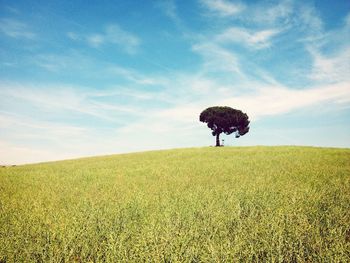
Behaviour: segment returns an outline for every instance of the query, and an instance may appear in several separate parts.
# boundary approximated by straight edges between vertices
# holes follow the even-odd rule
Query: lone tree
[[[220,140],[219,138],[221,133],[228,135],[235,132],[235,137],[238,138],[246,134],[249,130],[249,122],[248,115],[239,110],[234,109],[230,107],[224,106],[216,106],[214,107],[210,107],[204,110],[200,115],[199,120],[206,123],[208,127],[212,130],[212,135],[216,137],[216,146],[220,146]]]

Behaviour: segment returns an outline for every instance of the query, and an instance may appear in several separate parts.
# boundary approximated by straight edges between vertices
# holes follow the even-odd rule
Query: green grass
[[[350,149],[337,149],[302,147],[212,147],[159,151],[99,157],[13,167],[0,168],[0,262],[144,262],[255,262],[259,261],[278,262],[350,262]]]

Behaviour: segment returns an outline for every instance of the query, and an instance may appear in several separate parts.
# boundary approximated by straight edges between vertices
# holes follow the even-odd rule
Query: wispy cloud
[[[17,133],[16,135],[23,139],[23,134],[25,137],[38,138],[36,139],[58,138],[63,139],[62,137],[82,136],[86,129],[80,126],[68,125],[64,123],[51,122],[45,121],[40,121],[26,118],[22,116],[14,114],[10,114],[5,112],[0,111],[0,128],[8,128],[15,127],[25,132],[21,135]],[[33,132],[28,132],[30,130]]]
[[[349,41],[350,29],[350,15],[344,17],[343,26],[323,33],[318,39],[306,42],[305,47],[310,54],[312,59],[312,64],[311,73],[309,74],[309,78],[315,81],[323,83],[333,83],[346,81],[350,81],[350,45]],[[317,25],[321,25],[321,22],[316,22]]]
[[[211,96],[180,104],[146,116],[138,121],[130,123],[117,130],[117,135],[133,143],[129,147],[136,150],[142,149],[154,149],[174,147],[186,147],[190,141],[191,145],[203,145],[203,142],[211,143],[211,139],[207,131],[198,120],[199,113],[207,107],[218,105],[229,106],[241,109],[248,114],[251,120],[256,121],[271,116],[276,116],[303,109],[308,109],[309,112],[322,105],[322,109],[330,109],[346,107],[350,101],[349,83],[342,83],[332,85],[315,87],[306,91],[292,89],[282,86],[262,86],[252,93],[236,96],[229,95],[225,98],[214,91]],[[276,131],[273,136],[283,136],[284,131]],[[284,137],[283,142],[293,143],[293,140],[288,140]],[[192,86],[191,90],[196,90]],[[138,133],[142,130],[142,134]]]
[[[138,51],[141,44],[140,38],[134,34],[124,29],[117,24],[110,24],[106,26],[101,32],[89,33],[85,34],[71,31],[67,32],[66,35],[70,40],[79,42],[82,41],[86,43],[90,46],[94,48],[100,48],[106,45],[114,45],[119,48],[123,51],[130,54],[134,54]]]
[[[306,107],[329,103],[334,106],[338,105],[342,107],[350,101],[350,97],[349,82],[339,83],[325,86],[321,86],[305,90],[290,89],[285,87],[267,87],[257,90],[255,94],[238,97],[229,98],[222,101],[223,104],[234,105],[247,111],[252,118],[255,119],[270,115],[278,115],[301,109]]]
[[[309,52],[311,53],[313,60],[313,67],[310,76],[311,79],[324,82],[339,82],[343,81],[350,80],[350,45],[344,49],[339,50],[336,54],[329,55],[327,56],[322,54],[314,48],[309,47]]]
[[[213,71],[230,72],[235,73],[241,75],[241,70],[240,70],[238,58],[233,53],[218,45],[208,42],[204,42],[193,45],[192,49],[199,54],[204,58],[204,64],[203,66],[206,71]]]
[[[101,46],[105,44],[109,44],[116,45],[121,48],[128,53],[133,54],[137,51],[140,45],[141,41],[137,36],[123,29],[117,24],[112,24],[105,27],[104,32],[100,33],[91,34],[86,36],[86,40],[91,46],[96,48]],[[71,39],[72,37],[72,33],[70,33]]]
[[[247,7],[245,11],[247,11],[238,18],[246,22],[252,22],[265,25],[278,25],[280,26],[292,22],[290,18],[295,10],[295,4],[293,0],[284,0],[280,1],[260,1],[255,4],[252,4]]]
[[[243,110],[254,120],[262,118],[266,116],[285,114],[294,110],[299,110],[308,107],[322,104],[323,106],[327,103],[333,107],[339,106],[341,108],[348,105],[350,101],[350,93],[349,86],[350,82],[342,82],[323,86],[319,86],[305,90],[295,89],[288,88],[284,86],[278,86],[262,85],[253,92],[246,94],[238,95],[234,95],[234,89],[230,92],[226,92],[226,97],[220,95],[220,92],[215,92],[215,88],[211,91],[214,96],[204,98],[164,110],[160,115],[173,120],[175,119],[186,123],[193,123],[197,121],[198,114],[205,108],[213,105],[232,106]]]
[[[201,4],[207,8],[208,10],[212,12],[212,14],[218,15],[224,17],[235,15],[243,10],[245,6],[241,3],[238,2],[234,3],[227,0],[200,0]]]
[[[220,43],[240,43],[250,47],[258,49],[265,48],[271,46],[271,39],[275,36],[281,32],[281,30],[275,29],[271,29],[255,31],[245,29],[245,28],[232,27],[227,29],[222,33],[217,36],[216,40]]]
[[[11,13],[17,15],[21,13],[19,10],[20,9],[15,8],[11,6],[5,6],[5,9],[9,11]]]
[[[10,18],[4,18],[0,20],[0,31],[4,34],[10,37],[15,38],[33,39],[36,38],[36,33],[32,32],[29,26],[23,22],[20,21],[16,19]]]
[[[320,34],[323,29],[323,24],[318,12],[317,12],[315,8],[309,5],[304,5],[299,8],[299,18],[300,20],[298,24],[302,27],[302,29],[308,32],[308,34],[312,35],[316,35]]]
[[[160,8],[166,16],[170,18],[175,24],[180,25],[182,24],[181,19],[180,19],[178,14],[177,7],[174,0],[161,0],[155,2],[156,7]]]
[[[102,61],[98,60],[91,56],[79,50],[73,49],[62,53],[62,54],[54,52],[38,52],[35,54],[31,54],[27,57],[23,56],[23,62],[21,63],[26,63],[28,65],[33,66],[33,65],[50,72],[54,74],[57,73],[64,74],[68,73],[77,76],[83,76],[87,77],[92,78],[104,75],[105,77],[107,72],[106,68],[112,64],[110,63],[106,63]]]
[[[87,38],[86,38],[88,42],[91,46],[96,48],[100,46],[106,42],[106,40],[105,36],[104,36],[100,34],[95,34],[87,36]]]
[[[137,84],[144,85],[161,85],[165,83],[166,81],[164,78],[160,77],[144,76],[146,75],[141,74],[134,70],[123,67],[117,66],[113,66],[108,69],[108,73],[114,74],[117,76],[121,76],[126,79]]]
[[[128,112],[128,114],[138,114],[138,110],[130,110],[125,104],[117,103],[112,104],[105,102],[98,101],[99,92],[95,90],[85,87],[81,87],[62,85],[54,85],[42,87],[42,85],[24,85],[16,83],[7,84],[3,83],[0,88],[1,101],[3,105],[8,105],[10,101],[15,110],[11,108],[12,111],[23,110],[20,105],[24,104],[28,108],[35,111],[39,110],[42,114],[43,117],[45,111],[47,115],[56,116],[64,116],[68,113],[73,114],[78,114],[88,116],[110,122],[116,124],[120,123],[121,119],[117,117]]]
[[[71,39],[71,40],[75,40],[76,41],[80,39],[80,37],[77,33],[73,32],[67,32],[67,37]]]

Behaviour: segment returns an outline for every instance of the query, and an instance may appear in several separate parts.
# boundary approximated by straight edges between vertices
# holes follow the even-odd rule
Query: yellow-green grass
[[[350,262],[350,149],[299,147],[211,147],[169,150],[98,157],[4,168],[0,168],[0,262],[207,262]]]

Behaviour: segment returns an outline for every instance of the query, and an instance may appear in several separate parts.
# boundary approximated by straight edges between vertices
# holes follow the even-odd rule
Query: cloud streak
[[[74,32],[70,32],[72,31],[66,33],[67,37],[73,41],[84,41],[90,46],[94,48],[98,48],[102,47],[106,45],[114,45],[129,54],[134,54],[138,51],[141,44],[140,38],[134,34],[128,31],[123,29],[122,27],[117,24],[110,24],[105,26],[102,32],[97,33],[81,34]]]
[[[235,3],[225,0],[200,0],[201,4],[209,10],[213,15],[217,15],[223,17],[233,16],[234,15],[241,12],[244,8],[245,6],[241,3]]]
[[[30,30],[30,29],[27,24],[24,23],[16,19],[10,18],[4,18],[0,20],[0,31],[7,36],[13,38],[19,38],[31,40],[36,38],[36,34]]]
[[[343,81],[350,80],[350,45],[344,49],[339,51],[334,55],[329,57],[322,54],[317,50],[313,48],[309,48],[309,51],[312,56],[313,60],[313,67],[311,72],[310,77],[313,80],[327,82],[338,82]]]
[[[257,31],[250,31],[242,28],[232,27],[227,29],[222,33],[217,36],[216,40],[217,42],[226,44],[233,43],[243,44],[249,47],[259,49],[266,48],[271,46],[271,39],[275,36],[281,32],[281,30],[275,29],[269,29]]]
[[[203,68],[207,71],[214,71],[229,72],[234,73],[240,75],[242,74],[240,68],[238,59],[236,55],[224,48],[214,43],[206,42],[201,42],[192,46],[192,50],[202,56],[204,60]]]
[[[139,38],[135,35],[123,29],[117,24],[113,24],[107,26],[102,34],[94,34],[87,37],[87,40],[90,45],[94,47],[98,47],[104,44],[114,44],[120,47],[128,53],[132,54],[136,53],[141,42]]]

